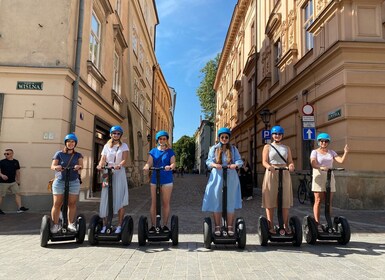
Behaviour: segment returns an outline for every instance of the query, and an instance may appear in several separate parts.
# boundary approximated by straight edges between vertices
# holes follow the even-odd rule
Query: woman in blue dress
[[[230,144],[230,140],[229,140],[231,133],[230,129],[223,127],[218,130],[218,134],[219,143],[210,148],[206,165],[211,171],[208,183],[205,192],[203,200],[202,211],[213,212],[215,227],[214,234],[220,237],[221,231],[222,203],[223,169],[222,171],[222,166],[227,166],[227,216],[228,232],[229,236],[234,236],[234,229],[233,225],[234,221],[234,210],[242,208],[242,203],[239,176],[236,169],[241,167],[244,164],[236,147]]]
[[[170,231],[167,225],[170,212],[170,203],[173,186],[173,171],[175,168],[175,153],[169,146],[168,142],[169,136],[167,132],[162,130],[157,133],[155,139],[157,143],[157,147],[153,148],[149,153],[148,159],[143,169],[147,173],[152,166],[159,168],[164,166],[164,170],[160,170],[160,181],[161,187],[160,192],[162,204],[163,224],[162,231],[166,233]],[[156,213],[156,172],[153,172],[151,178],[151,205],[150,212],[152,225],[149,230],[149,233],[155,233]]]

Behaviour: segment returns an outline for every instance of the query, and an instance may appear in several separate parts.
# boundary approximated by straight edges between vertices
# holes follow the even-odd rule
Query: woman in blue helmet
[[[157,146],[150,151],[148,159],[143,169],[145,172],[149,172],[150,167],[164,167],[164,170],[160,170],[161,197],[162,203],[162,221],[163,223],[162,232],[169,232],[167,225],[170,213],[170,203],[173,186],[173,171],[175,168],[175,153],[169,146],[168,142],[169,138],[169,134],[166,131],[162,130],[157,132],[155,138]],[[151,188],[151,204],[150,213],[152,225],[149,230],[149,233],[155,233],[156,213],[156,172],[152,172],[150,188]]]
[[[227,214],[228,232],[229,236],[234,236],[234,210],[242,208],[242,203],[239,177],[236,169],[242,167],[243,162],[237,148],[229,143],[231,134],[231,130],[225,127],[219,129],[217,134],[219,142],[210,148],[206,164],[211,171],[210,175],[203,199],[202,211],[213,212],[213,216],[215,225],[214,235],[220,236],[221,232],[222,202],[222,197],[223,175],[222,166],[228,166],[227,177],[227,199]]]
[[[278,172],[274,167],[288,167],[289,170],[283,170],[283,184],[282,207],[282,213],[285,230],[288,235],[292,233],[288,223],[289,209],[293,204],[293,195],[291,178],[290,173],[294,171],[294,164],[290,147],[282,144],[282,141],[284,133],[284,129],[280,126],[274,126],[271,130],[272,143],[264,146],[262,154],[262,164],[266,169],[263,181],[262,190],[262,207],[266,209],[266,213],[269,226],[269,232],[275,234],[273,219],[276,206],[277,208],[278,186]]]
[[[342,157],[337,155],[337,153],[333,150],[327,149],[331,139],[330,135],[326,133],[320,133],[317,137],[318,148],[312,151],[310,157],[311,164],[313,169],[312,182],[312,191],[314,192],[315,202],[313,207],[314,217],[317,223],[318,230],[322,231],[322,227],[320,223],[320,206],[321,202],[325,199],[326,188],[327,170],[333,167],[333,162],[334,160],[339,163],[343,163],[349,150],[348,146],[346,144],[344,148],[344,153]],[[334,174],[332,173],[331,181],[330,210],[331,212],[332,205],[332,201],[333,193],[336,191],[335,184]]]
[[[128,205],[128,187],[126,174],[124,166],[126,163],[128,156],[129,149],[126,143],[122,142],[121,140],[123,133],[122,126],[116,125],[111,127],[110,132],[110,140],[105,144],[101,153],[101,158],[97,167],[100,171],[105,166],[114,167],[113,176],[113,213],[118,215],[118,225],[115,230],[115,233],[120,233],[122,229],[121,227],[125,213],[124,207]],[[101,229],[101,233],[105,233],[106,229],[108,210],[108,186],[102,188],[99,214],[102,219],[103,217],[103,228]]]
[[[52,159],[51,169],[55,171],[55,179],[52,185],[53,200],[53,204],[51,212],[51,217],[53,222],[50,229],[52,233],[57,233],[60,229],[59,219],[64,197],[65,179],[65,167],[72,167],[70,170],[69,193],[68,204],[68,225],[67,229],[72,232],[76,232],[76,227],[74,223],[76,212],[76,205],[80,191],[79,170],[81,170],[83,166],[83,155],[75,151],[75,148],[78,142],[78,137],[72,133],[65,136],[64,141],[65,146],[64,149],[56,152]]]

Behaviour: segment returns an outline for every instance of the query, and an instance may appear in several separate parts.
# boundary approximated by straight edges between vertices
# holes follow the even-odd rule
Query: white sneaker
[[[106,226],[103,226],[103,227],[100,232],[100,233],[104,234],[106,231]]]
[[[253,199],[253,196],[250,196],[245,199],[248,201]]]
[[[55,233],[54,234],[58,232],[60,228],[61,227],[57,224],[52,224],[50,229],[51,233]]]
[[[73,223],[69,223],[67,227],[67,229],[71,232],[76,232],[77,230],[76,225]]]
[[[117,226],[115,232],[116,233],[118,234],[121,233],[121,226]]]

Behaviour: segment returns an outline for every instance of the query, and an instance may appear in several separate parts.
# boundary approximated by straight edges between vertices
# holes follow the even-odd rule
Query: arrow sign
[[[315,128],[303,128],[303,140],[315,140]]]

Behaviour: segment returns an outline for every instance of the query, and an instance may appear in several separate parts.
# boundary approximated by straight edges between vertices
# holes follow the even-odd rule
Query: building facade
[[[20,161],[22,178],[21,188],[24,199],[29,200],[32,208],[45,208],[52,203],[46,185],[53,172],[49,169],[54,152],[62,148],[64,136],[70,132],[75,132],[79,139],[77,150],[83,154],[84,158],[81,193],[83,197],[90,196],[100,188],[100,177],[95,168],[99,160],[102,147],[109,138],[109,128],[114,125],[121,125],[124,130],[123,141],[128,144],[130,151],[126,170],[129,186],[140,186],[143,182],[142,166],[146,160],[149,147],[147,136],[151,128],[152,103],[154,78],[153,66],[157,64],[155,53],[155,29],[159,22],[154,0],[135,0],[131,1],[113,0],[84,0],[68,1],[52,0],[42,5],[38,0],[24,1],[5,0],[0,2],[0,129],[0,149],[11,148],[15,150],[15,157]],[[170,115],[166,121],[172,123]]]
[[[195,164],[194,169],[200,173],[198,174],[205,174],[207,170],[206,161],[208,157],[209,150],[212,145],[214,145],[216,139],[214,133],[214,124],[207,120],[201,120],[200,125],[198,129],[195,134]]]
[[[252,160],[256,185],[261,186],[264,171],[261,165],[261,154],[263,146],[262,133],[266,126],[260,116],[261,111],[268,112],[271,117],[268,125],[281,125],[285,130],[284,142],[291,147],[297,169],[309,169],[309,154],[316,144],[313,140],[319,132],[328,132],[333,139],[329,147],[341,154],[346,143],[350,146],[350,151],[344,164],[345,172],[336,175],[338,186],[334,201],[335,206],[354,209],[383,209],[385,205],[385,177],[383,171],[385,167],[382,161],[385,151],[382,147],[385,139],[385,132],[378,128],[384,125],[385,83],[385,5],[383,0],[311,0],[289,1],[281,0],[259,1],[240,0],[236,5],[224,46],[215,85],[217,93],[217,111],[216,128],[224,125],[229,127],[234,131],[232,137],[243,155],[255,156]],[[303,111],[304,105],[311,105],[314,110],[307,118]],[[296,185],[295,175],[293,176],[294,187]]]

